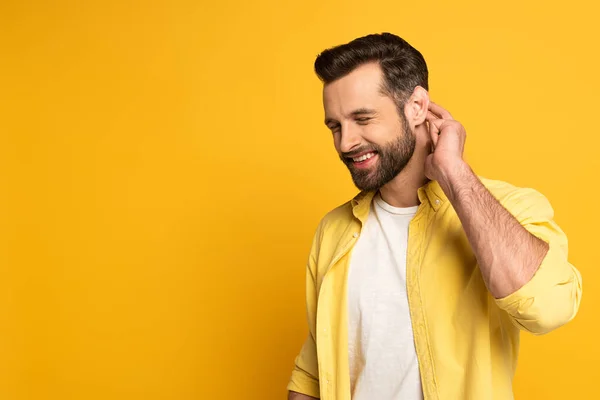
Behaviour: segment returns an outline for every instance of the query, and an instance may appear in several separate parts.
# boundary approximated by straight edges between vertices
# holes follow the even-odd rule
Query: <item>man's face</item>
[[[414,152],[416,142],[415,137],[404,117],[399,115],[397,107],[392,98],[381,93],[381,87],[383,76],[380,66],[374,62],[359,67],[346,76],[324,86],[323,96],[326,124],[333,133],[335,147],[341,159],[349,169],[355,184],[360,190],[372,191],[379,189],[398,175],[407,164]]]

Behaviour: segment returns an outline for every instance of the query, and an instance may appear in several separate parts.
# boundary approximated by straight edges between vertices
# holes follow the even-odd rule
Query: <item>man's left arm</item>
[[[437,179],[457,213],[476,257],[484,280],[499,307],[505,310],[521,328],[536,334],[546,333],[570,321],[577,312],[581,297],[581,275],[567,260],[567,237],[553,220],[553,210],[546,198],[538,192],[527,189],[519,189],[501,204],[488,190],[462,158],[462,149],[464,145],[464,128],[439,106],[432,104],[429,120],[435,149],[428,161],[427,169],[429,177]],[[452,137],[460,146],[452,151]],[[434,154],[439,151],[438,160],[434,161]],[[460,157],[453,157],[451,153],[457,153]]]

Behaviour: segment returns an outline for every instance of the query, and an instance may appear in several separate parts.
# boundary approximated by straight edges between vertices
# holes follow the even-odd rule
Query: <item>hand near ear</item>
[[[430,101],[426,119],[429,127],[429,131],[433,144],[433,152],[426,158],[425,165],[425,173],[428,178],[432,180],[443,180],[452,169],[460,167],[464,164],[463,155],[466,138],[466,132],[461,123],[453,119],[452,115],[446,110],[440,106]]]

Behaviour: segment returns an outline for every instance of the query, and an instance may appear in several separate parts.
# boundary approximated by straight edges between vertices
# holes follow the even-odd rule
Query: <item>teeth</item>
[[[376,154],[374,153],[368,153],[359,157],[353,158],[353,161],[356,162],[360,162],[368,159],[374,156]]]

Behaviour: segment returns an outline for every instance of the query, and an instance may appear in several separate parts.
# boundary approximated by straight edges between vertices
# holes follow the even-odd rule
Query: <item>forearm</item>
[[[457,213],[479,264],[483,277],[488,289],[495,298],[502,298],[516,291],[529,281],[534,275],[548,250],[548,244],[528,232],[493,196],[485,187],[467,164],[463,162],[448,172],[445,179],[439,182]]]
[[[288,400],[314,400],[318,398],[313,397],[303,394],[291,391],[289,391],[288,398]]]

